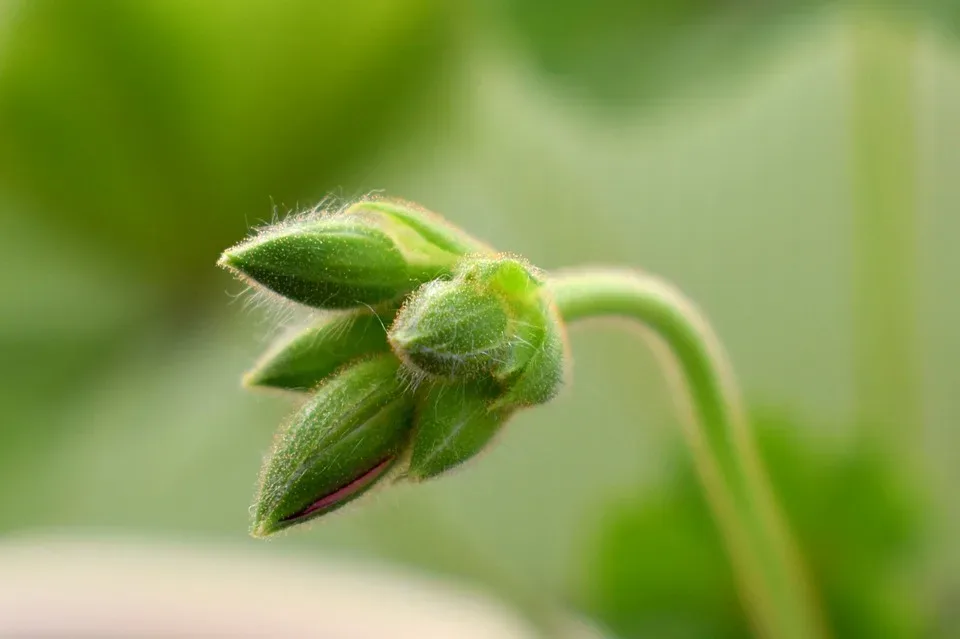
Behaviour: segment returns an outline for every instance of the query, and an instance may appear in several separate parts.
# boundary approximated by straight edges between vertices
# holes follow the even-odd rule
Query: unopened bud
[[[561,320],[553,307],[545,308],[547,320],[543,326],[543,331],[535,336],[537,348],[520,370],[510,378],[504,393],[493,402],[490,410],[498,410],[506,407],[515,408],[532,406],[545,403],[556,396],[563,384],[566,374],[566,365],[569,359]]]
[[[454,379],[476,377],[490,372],[492,362],[504,361],[510,346],[510,338],[506,335],[511,326],[507,310],[501,299],[476,286],[465,286],[459,281],[435,281],[427,284],[417,291],[398,315],[389,333],[389,339],[398,355],[411,367],[432,376]]]
[[[519,260],[506,257],[469,257],[462,260],[452,280],[428,283],[415,292],[400,311],[389,333],[389,339],[394,351],[408,367],[426,376],[454,380],[491,377],[503,391],[495,404],[500,408],[525,406],[545,402],[555,395],[562,381],[564,369],[564,353],[561,324],[550,303],[547,290],[538,272]]]
[[[509,416],[509,411],[492,408],[496,391],[481,384],[471,382],[459,383],[441,383],[433,384],[420,398],[417,421],[407,476],[414,480],[423,480],[437,476],[473,458],[487,446]]]
[[[442,217],[415,204],[393,199],[366,199],[355,202],[344,211],[344,215],[382,216],[393,220],[408,228],[434,246],[451,254],[459,255],[493,253],[489,247],[453,225],[445,221]]]
[[[304,391],[312,389],[342,366],[365,356],[389,351],[385,327],[391,323],[396,313],[396,307],[378,311],[365,308],[352,310],[330,312],[278,341],[244,377],[244,384],[249,386],[273,388],[295,391]]]
[[[400,298],[423,283],[449,273],[463,253],[479,245],[459,236],[438,219],[434,220],[424,213],[378,201],[363,201],[341,213],[284,222],[224,252],[219,263],[249,280],[293,301],[320,308],[339,309],[379,304]]]
[[[413,423],[414,399],[405,389],[398,375],[399,364],[394,356],[387,354],[349,366],[327,380],[298,412],[278,438],[275,448],[264,466],[259,494],[255,504],[254,536],[264,536],[333,511],[362,494],[384,476],[408,445]]]

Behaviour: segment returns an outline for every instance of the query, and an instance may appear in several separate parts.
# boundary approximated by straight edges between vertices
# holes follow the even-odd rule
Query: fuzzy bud
[[[496,391],[486,387],[490,384],[478,384],[470,382],[448,384],[443,382],[432,384],[420,398],[416,426],[407,476],[414,481],[429,479],[451,470],[475,456],[485,448],[507,419],[510,411],[493,408]]]
[[[385,327],[391,323],[397,311],[395,307],[377,311],[366,308],[325,313],[318,319],[279,340],[244,377],[244,384],[253,387],[272,388],[293,391],[306,391],[314,388],[325,378],[344,365],[365,356],[389,351]]]
[[[499,408],[509,408],[542,403],[554,396],[562,383],[565,360],[561,324],[551,305],[546,288],[538,272],[520,260],[507,257],[469,257],[462,260],[452,280],[441,280],[426,284],[413,294],[399,313],[389,333],[389,340],[394,350],[408,368],[427,377],[450,380],[493,379],[503,391],[494,404]]]
[[[387,354],[349,366],[328,379],[296,414],[277,440],[274,450],[264,465],[259,493],[255,505],[254,536],[265,536],[335,510],[364,493],[386,474],[407,446],[413,425],[414,399],[404,388],[398,374],[399,364],[394,356]]]
[[[338,309],[375,305],[398,299],[423,283],[449,273],[456,262],[464,253],[479,248],[479,244],[423,211],[395,203],[372,200],[360,202],[339,213],[294,219],[266,229],[248,240],[224,252],[218,263],[244,278],[293,301],[319,308]]]

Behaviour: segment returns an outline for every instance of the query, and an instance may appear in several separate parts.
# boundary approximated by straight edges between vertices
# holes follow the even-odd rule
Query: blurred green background
[[[960,636],[960,375],[960,251],[960,180],[960,11],[950,2],[868,5],[816,2],[444,0],[242,0],[2,0],[0,18],[0,535],[90,531],[245,544],[251,553],[333,553],[397,563],[482,586],[525,611],[556,601],[623,637],[749,637],[726,563],[682,448],[669,389],[649,348],[615,326],[573,331],[574,383],[557,401],[519,415],[485,458],[442,482],[387,490],[345,513],[267,544],[247,541],[248,511],[261,459],[290,401],[241,391],[239,379],[273,334],[273,315],[245,304],[241,286],[213,266],[219,253],[257,225],[330,196],[343,201],[375,190],[420,202],[494,245],[548,269],[585,263],[630,266],[664,275],[697,299],[724,338],[754,412],[765,456],[838,637]]]

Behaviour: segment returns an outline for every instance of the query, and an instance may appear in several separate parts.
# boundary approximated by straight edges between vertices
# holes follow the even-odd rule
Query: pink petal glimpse
[[[283,520],[288,521],[305,517],[320,510],[323,510],[343,500],[347,499],[367,487],[379,478],[389,467],[394,458],[388,457],[363,474],[342,487],[320,498],[304,510]]]

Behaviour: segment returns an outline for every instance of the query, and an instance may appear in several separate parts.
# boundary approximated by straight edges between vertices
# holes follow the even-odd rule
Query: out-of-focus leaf
[[[278,4],[248,1],[124,0],[40,0],[20,3],[7,15],[0,55],[0,184],[18,204],[55,219],[76,238],[123,257],[128,268],[188,277],[187,287],[202,281],[218,251],[243,235],[247,226],[270,216],[271,199],[283,208],[311,203],[340,184],[357,161],[381,149],[414,104],[424,105],[450,52],[451,5],[437,0],[370,0],[349,3],[300,0]]]
[[[53,232],[39,220],[2,214],[0,210],[0,252],[3,256],[0,279],[0,405],[4,408],[0,426],[0,481],[33,450],[48,443],[58,432],[51,426],[52,414],[61,404],[79,396],[92,386],[103,368],[108,367],[117,351],[122,348],[137,323],[156,315],[148,289],[100,255]]]
[[[915,588],[912,592],[904,572],[918,547],[921,531],[921,503],[895,459],[860,441],[846,448],[802,438],[796,425],[780,418],[759,419],[758,441],[778,497],[799,542],[835,637],[920,637],[924,622]],[[660,491],[620,501],[611,508],[601,528],[584,601],[587,608],[623,637],[744,638],[752,636],[738,600],[732,574],[692,468],[685,463]]]
[[[502,0],[498,5],[500,12],[544,75],[558,80],[575,94],[603,103],[628,105],[661,97],[667,85],[703,82],[710,74],[736,69],[753,56],[758,59],[763,45],[775,41],[783,28],[805,17],[807,11],[823,3],[818,0],[789,0],[785,2],[759,3],[745,1],[719,2],[708,0],[557,0]]]

